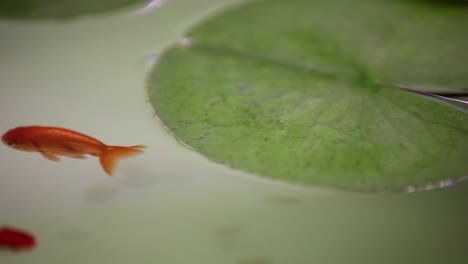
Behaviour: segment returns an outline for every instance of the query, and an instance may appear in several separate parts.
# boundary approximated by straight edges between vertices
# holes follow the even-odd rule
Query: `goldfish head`
[[[11,147],[19,150],[28,151],[33,151],[35,148],[33,142],[27,139],[27,134],[24,128],[20,127],[17,128],[13,129],[12,129],[3,134],[1,139],[3,143]]]

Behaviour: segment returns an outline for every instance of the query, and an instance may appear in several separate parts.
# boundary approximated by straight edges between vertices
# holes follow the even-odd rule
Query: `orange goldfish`
[[[125,147],[123,146],[109,146],[96,139],[88,136],[68,129],[56,127],[30,126],[26,127],[17,127],[6,132],[2,137],[2,142],[9,146],[18,150],[33,152],[39,152],[46,158],[53,161],[60,161],[57,155],[66,156],[79,159],[84,159],[86,154],[99,157],[102,166],[105,172],[109,175],[113,175],[117,163],[120,159],[136,155],[143,153],[144,145],[138,145]]]

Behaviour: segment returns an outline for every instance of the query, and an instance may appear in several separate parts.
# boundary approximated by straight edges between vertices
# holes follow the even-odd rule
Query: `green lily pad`
[[[189,45],[176,45],[164,53],[150,75],[148,86],[150,100],[157,114],[170,131],[183,142],[210,158],[236,168],[272,178],[301,183],[360,190],[393,190],[468,174],[468,115],[424,97],[394,88],[395,84],[421,88],[458,89],[466,88],[468,83],[467,52],[468,9],[459,6],[430,4],[422,1],[372,0],[359,1],[319,0],[297,0],[291,1],[271,0],[252,2],[214,17],[192,30],[188,35],[193,43]]]
[[[143,0],[66,0],[68,1],[60,0],[2,0],[0,3],[0,17],[17,18],[67,18],[98,13],[108,12],[134,4],[144,2]]]

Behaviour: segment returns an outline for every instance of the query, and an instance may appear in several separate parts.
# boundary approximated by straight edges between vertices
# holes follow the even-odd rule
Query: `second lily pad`
[[[76,17],[82,15],[87,15],[100,13],[104,13],[129,6],[144,2],[141,0],[66,0],[68,1],[60,0],[2,0],[0,3],[0,17],[28,19],[52,19],[50,18],[60,19]]]

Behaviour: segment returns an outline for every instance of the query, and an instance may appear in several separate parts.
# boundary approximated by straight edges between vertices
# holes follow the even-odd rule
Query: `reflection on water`
[[[151,0],[146,6],[142,8],[137,11],[137,14],[142,14],[150,11],[156,8],[160,8],[161,7],[169,1],[167,0]]]
[[[148,65],[151,66],[157,63],[160,57],[160,55],[155,53],[151,54],[149,54],[145,56],[145,60]]]
[[[406,192],[410,193],[420,191],[427,191],[435,189],[444,188],[452,186],[452,185],[463,181],[468,180],[468,175],[464,175],[454,179],[446,179],[439,181],[435,183],[429,183],[419,186],[417,186],[411,185],[406,188]]]
[[[183,47],[188,47],[192,46],[193,42],[193,39],[188,37],[185,37],[181,38],[178,42],[179,45]]]

